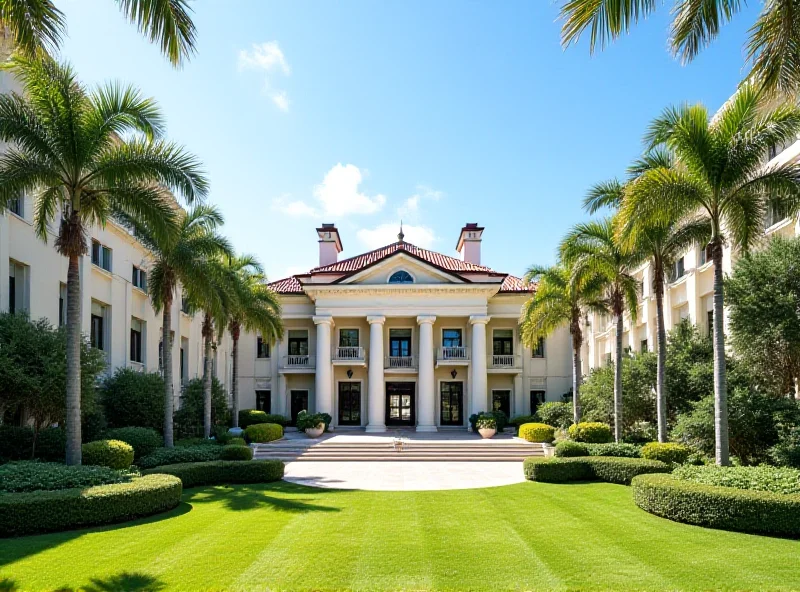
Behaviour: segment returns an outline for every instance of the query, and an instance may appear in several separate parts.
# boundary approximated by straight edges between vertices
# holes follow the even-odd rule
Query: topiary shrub
[[[515,416],[509,420],[509,424],[517,428],[524,424],[529,423],[535,423],[539,422],[539,418],[535,415],[519,415]]]
[[[555,449],[555,457],[584,457],[589,455],[588,445],[582,443],[565,440],[556,444]]]
[[[238,437],[233,437],[228,441],[228,445],[239,446],[246,446],[247,444],[244,438]]]
[[[536,423],[527,423],[519,427],[519,437],[529,442],[544,443],[549,443],[553,441],[555,433],[555,428],[546,424]]]
[[[603,444],[585,444],[589,456],[621,457],[632,458],[641,458],[641,447],[634,444],[624,443],[616,443],[612,442]]]
[[[265,424],[257,424],[249,426],[245,431],[246,438],[249,442],[260,443],[265,443],[277,440],[283,437],[283,429],[280,425],[267,423]]]
[[[100,397],[109,427],[118,428],[129,426],[147,427],[162,432],[164,419],[164,382],[160,374],[156,372],[148,373],[139,372],[130,368],[119,368],[110,376],[103,381],[99,390]]]
[[[120,440],[99,440],[82,445],[82,463],[88,465],[103,466],[118,470],[128,469],[132,465],[134,458],[134,450],[132,446]]]
[[[229,462],[221,461],[168,465],[146,471],[145,474],[158,473],[163,473],[177,477],[182,481],[184,488],[208,485],[243,483],[264,483],[277,481],[283,478],[284,470],[283,462],[276,460],[253,460],[241,462]]]
[[[129,482],[103,485],[86,488],[73,488],[54,491],[38,491],[22,493],[0,493],[0,536],[21,536],[35,533],[59,531],[88,526],[122,522],[166,511],[175,507],[181,502],[182,486],[180,479],[170,475],[158,474],[133,479]]]
[[[535,457],[526,459],[523,464],[523,468],[526,479],[536,481],[557,483],[586,480],[599,480],[612,483],[629,485],[633,477],[641,474],[670,472],[669,466],[662,462],[643,459],[622,458],[614,457],[595,457],[547,458]]]
[[[146,456],[137,461],[137,466],[142,469],[147,469],[163,465],[182,463],[199,462],[219,460],[221,456],[223,447],[212,443],[211,445],[207,444],[169,448],[161,448]]]
[[[536,413],[538,420],[545,424],[554,426],[557,428],[567,429],[573,422],[573,411],[572,404],[565,402],[546,402],[539,406]]]
[[[800,536],[800,494],[789,495],[708,485],[677,479],[670,475],[641,475],[632,480],[633,498],[637,506],[650,513],[678,522],[735,531],[795,537]]]
[[[243,445],[227,445],[222,447],[220,459],[230,461],[248,461],[253,459],[253,451],[249,446]]]
[[[612,432],[609,425],[601,422],[583,422],[576,424],[569,425],[568,431],[569,437],[574,441],[590,443],[607,443],[612,441]]]
[[[163,446],[163,437],[157,432],[151,428],[137,427],[125,427],[106,430],[104,437],[111,440],[120,440],[132,446],[134,450],[134,460],[138,460]]]
[[[693,450],[684,445],[676,443],[669,443],[651,442],[642,447],[641,452],[642,458],[661,461],[667,463],[684,464]]]
[[[241,409],[238,414],[238,423],[240,428],[245,429],[251,425],[262,423],[269,423],[266,412],[253,409]]]
[[[93,486],[130,481],[131,475],[105,467],[84,465],[74,466],[67,466],[61,463],[22,461],[13,462],[0,466],[0,492],[26,492],[43,490],[48,491],[73,488],[83,488]]]

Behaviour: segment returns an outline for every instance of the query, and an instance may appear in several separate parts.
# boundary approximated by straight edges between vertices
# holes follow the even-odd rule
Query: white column
[[[331,338],[331,328],[334,320],[329,316],[316,316],[312,318],[316,326],[317,331],[316,340],[316,357],[315,390],[316,412],[333,415],[332,385]]]
[[[366,428],[366,432],[385,432],[385,397],[383,352],[384,348],[383,335],[383,325],[386,317],[380,316],[368,316],[367,320],[370,325],[369,360],[368,375],[368,424]]]
[[[472,370],[470,395],[471,401],[471,414],[487,411],[487,359],[486,326],[491,317],[482,315],[469,317],[472,328]]]
[[[435,415],[434,353],[433,342],[433,326],[436,316],[425,315],[416,317],[419,325],[419,365],[418,378],[419,382],[418,391],[419,401],[418,424],[415,431],[422,432],[436,432]]]

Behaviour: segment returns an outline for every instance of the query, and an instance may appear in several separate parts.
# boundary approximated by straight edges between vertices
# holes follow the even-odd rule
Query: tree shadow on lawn
[[[58,588],[53,592],[98,592],[159,592],[166,589],[166,584],[158,579],[144,573],[132,572],[122,572],[119,574],[113,575],[106,578],[92,578],[90,584],[77,589],[69,587]]]
[[[197,504],[222,502],[227,509],[235,511],[244,511],[267,508],[282,512],[302,513],[311,512],[340,512],[341,508],[316,504],[319,498],[311,497],[281,497],[269,495],[270,492],[293,494],[307,494],[311,492],[309,488],[305,488],[283,482],[277,482],[272,484],[254,485],[219,486],[190,489],[184,495],[184,501],[189,504]],[[335,490],[313,489],[314,494],[331,492]]]

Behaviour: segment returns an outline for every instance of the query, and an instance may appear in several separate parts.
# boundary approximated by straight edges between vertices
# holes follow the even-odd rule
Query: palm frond
[[[66,30],[66,24],[63,13],[59,10],[51,0],[1,0],[0,5],[0,24],[9,30],[17,48],[23,52],[32,55],[43,50],[51,54],[59,47]]]
[[[609,208],[614,209],[618,208],[621,203],[623,195],[623,184],[616,179],[600,183],[591,187],[583,202],[583,209],[592,214],[603,208]]]
[[[195,52],[196,36],[195,27],[190,15],[191,10],[186,0],[117,0],[122,11],[132,23],[136,24],[140,32],[147,36],[151,42],[155,42],[159,44],[163,53],[174,66],[179,66]]]
[[[722,25],[728,22],[745,4],[743,0],[678,0],[674,10],[674,18],[671,29],[671,44],[673,52],[681,57],[683,63],[689,62],[698,54],[701,49],[716,38]]]
[[[762,89],[771,94],[778,94],[782,93],[795,94],[800,87],[800,13],[800,5],[797,0],[766,0],[757,20],[750,29],[746,52],[746,58],[752,65],[749,77],[757,81]]]
[[[598,45],[603,49],[611,41],[628,32],[631,26],[640,20],[645,18],[656,9],[658,2],[654,0],[567,0],[560,12],[560,17],[564,22],[561,29],[562,45],[566,46],[577,42],[586,29],[590,29],[589,38],[590,52],[593,53]]]

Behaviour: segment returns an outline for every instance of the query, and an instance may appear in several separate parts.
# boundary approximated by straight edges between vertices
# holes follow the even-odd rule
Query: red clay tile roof
[[[352,274],[366,268],[401,251],[443,270],[458,273],[479,272],[493,274],[497,276],[505,275],[494,271],[488,267],[465,262],[460,259],[418,247],[406,242],[397,242],[387,246],[325,266],[313,268],[309,274],[326,273]],[[272,289],[281,294],[303,294],[302,285],[296,275],[268,284]],[[510,275],[506,275],[499,290],[501,293],[530,292],[521,279]]]

